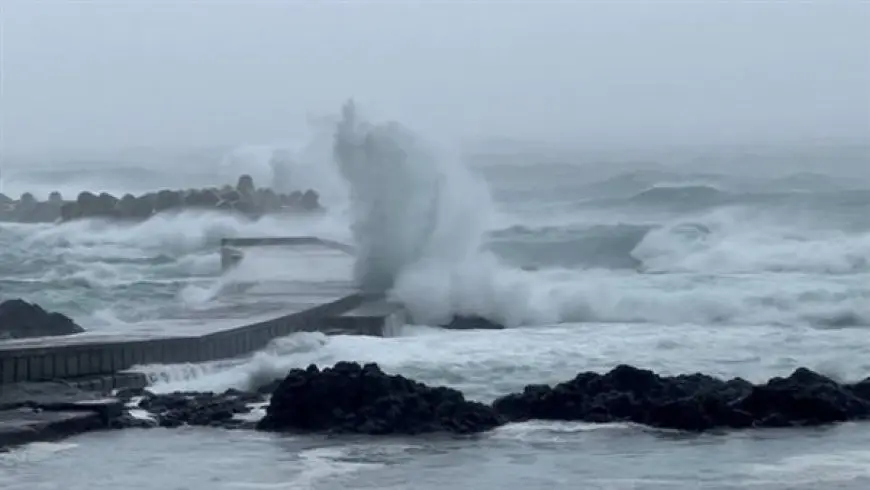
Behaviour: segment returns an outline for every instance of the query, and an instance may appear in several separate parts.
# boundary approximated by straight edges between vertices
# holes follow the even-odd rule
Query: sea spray
[[[358,248],[358,257],[354,272],[356,280],[365,291],[384,292],[393,287],[402,272],[419,262],[437,260],[447,268],[477,250],[482,230],[477,223],[482,211],[476,203],[463,201],[482,198],[488,206],[489,200],[484,189],[470,190],[473,196],[457,195],[456,191],[462,179],[468,179],[467,170],[458,165],[446,165],[415,135],[397,123],[371,124],[359,117],[354,102],[350,101],[343,107],[342,118],[336,126],[333,153],[342,176],[348,181],[352,210],[352,232]]]

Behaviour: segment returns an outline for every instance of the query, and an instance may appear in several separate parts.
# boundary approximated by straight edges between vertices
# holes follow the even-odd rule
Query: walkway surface
[[[208,282],[189,286],[185,307],[171,313],[171,318],[123,324],[111,329],[103,328],[77,335],[0,341],[0,351],[30,347],[86,344],[174,337],[196,336],[230,329],[300,312],[321,304],[332,302],[356,293],[352,280],[353,257],[342,251],[315,245],[298,245],[290,247],[244,247],[245,258],[239,266]]]

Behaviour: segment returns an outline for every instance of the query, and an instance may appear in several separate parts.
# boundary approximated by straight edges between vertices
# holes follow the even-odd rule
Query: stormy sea
[[[416,321],[391,338],[298,334],[279,340],[242,363],[138,367],[152,377],[155,391],[226,389],[314,363],[325,367],[341,360],[377,362],[385,371],[459,389],[469,397],[487,402],[531,383],[557,383],[585,370],[603,372],[623,362],[665,374],[700,372],[761,382],[805,366],[838,380],[850,381],[870,376],[870,150],[856,147],[722,147],[619,151],[568,151],[495,142],[470,150],[456,151],[389,123],[372,129],[365,159],[351,164],[335,156],[331,132],[286,150],[292,164],[280,177],[269,164],[278,147],[244,146],[189,153],[144,151],[108,156],[55,156],[43,162],[13,162],[3,169],[2,192],[15,197],[26,191],[43,200],[55,189],[70,197],[83,190],[115,194],[224,184],[247,172],[258,185],[279,185],[279,177],[318,191],[326,212],[248,221],[220,211],[163,214],[136,225],[85,219],[63,224],[0,224],[0,298],[20,297],[68,315],[92,333],[156,332],[195,325],[205,330],[220,319],[265,315],[280,308],[280,294],[246,295],[233,288],[233,283],[356,280],[390,286],[392,297],[406,305]],[[424,436],[400,438],[293,436],[199,428],[128,430],[86,434],[59,442],[34,444],[0,455],[0,487],[7,490],[192,489],[496,489],[868,488],[870,477],[870,424],[852,423],[809,429],[764,429],[689,435],[634,425],[530,422],[507,425],[475,437]],[[354,259],[315,266],[285,250],[251,257],[230,274],[221,275],[219,241],[223,236],[310,235],[353,243],[362,252]],[[509,328],[495,331],[449,331],[434,327],[455,314],[484,316]]]

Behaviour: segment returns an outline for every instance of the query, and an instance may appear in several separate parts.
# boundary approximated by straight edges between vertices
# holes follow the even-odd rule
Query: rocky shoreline
[[[760,428],[808,427],[870,418],[870,378],[856,383],[840,383],[803,367],[796,370],[788,377],[771,379],[758,385],[739,378],[723,380],[701,374],[662,376],[648,370],[621,364],[607,373],[581,372],[573,379],[553,386],[529,385],[520,392],[502,396],[490,404],[469,400],[459,391],[445,387],[432,387],[402,376],[385,374],[378,365],[341,362],[322,369],[314,365],[304,369],[292,369],[285,378],[250,391],[228,390],[222,393],[182,392],[158,395],[145,389],[123,390],[112,395],[80,392],[77,399],[53,400],[50,392],[35,400],[22,399],[5,404],[0,390],[0,448],[71,435],[95,429],[112,429],[193,426],[299,433],[383,435],[415,435],[431,433],[481,434],[508,423],[532,420],[577,421],[592,423],[629,422],[656,428],[695,432]],[[47,417],[65,412],[67,418],[60,421],[43,420],[22,432],[3,420],[18,420],[20,426],[40,413]],[[258,420],[249,413],[264,406],[266,415]],[[90,410],[91,417],[80,415]]]
[[[93,218],[135,222],[147,220],[156,214],[189,210],[208,210],[233,213],[253,219],[266,215],[284,213],[304,213],[322,210],[318,193],[311,189],[294,191],[287,194],[281,194],[267,188],[257,188],[250,175],[241,175],[235,186],[226,185],[220,188],[177,190],[166,189],[137,196],[126,194],[120,198],[107,193],[82,192],[72,201],[64,199],[60,192],[52,192],[46,201],[39,201],[30,193],[24,193],[17,200],[0,193],[0,222],[35,223],[53,223]]]
[[[71,335],[85,332],[84,328],[75,323],[72,319],[58,312],[48,312],[37,304],[27,302],[21,299],[11,299],[0,302],[0,340]]]

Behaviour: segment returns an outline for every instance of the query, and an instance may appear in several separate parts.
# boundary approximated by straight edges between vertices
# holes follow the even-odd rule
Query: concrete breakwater
[[[129,370],[137,365],[156,364],[194,363],[237,358],[264,348],[271,340],[297,332],[318,331],[332,335],[341,334],[387,336],[404,323],[404,313],[401,307],[378,297],[354,293],[333,301],[269,320],[198,336],[150,338],[104,339],[77,336],[0,342],[0,449],[32,442],[52,440],[88,431],[108,428],[123,410],[123,403],[109,395],[115,390],[144,388],[150,383],[145,374]]]
[[[404,309],[381,295],[365,294],[355,290],[350,282],[312,290],[303,283],[278,293],[285,310],[235,327],[231,320],[212,320],[218,329],[199,334],[185,333],[180,324],[167,325],[154,334],[132,334],[112,335],[93,332],[49,337],[22,338],[0,341],[0,449],[14,445],[63,437],[86,431],[109,427],[122,411],[124,405],[110,395],[118,390],[141,389],[149,384],[148,376],[135,370],[135,366],[192,363],[238,359],[267,347],[272,340],[295,333],[316,331],[329,335],[391,336],[406,320]],[[224,240],[223,246],[301,245],[305,248],[325,248],[353,254],[353,247],[313,237],[292,237],[288,238],[246,238]],[[208,324],[210,320],[204,318],[201,323]]]
[[[307,213],[322,210],[318,193],[312,189],[298,190],[285,194],[279,193],[269,188],[257,188],[249,175],[242,175],[235,186],[227,185],[220,187],[180,190],[165,189],[136,196],[129,194],[117,197],[106,192],[96,193],[85,191],[78,194],[74,200],[67,200],[57,191],[51,193],[46,201],[40,201],[32,194],[27,192],[15,199],[0,193],[0,222],[39,223],[49,223],[91,218],[128,221],[144,221],[156,214],[189,210],[208,210],[234,213],[254,219],[267,214],[294,213]]]
[[[404,320],[400,306],[389,304],[381,298],[354,293],[337,300],[273,319],[197,336],[104,338],[86,335],[0,342],[0,383],[35,382],[61,379],[68,380],[109,377],[137,365],[154,364],[197,363],[238,357],[263,348],[273,339],[301,331],[320,331],[331,334],[384,335],[383,328],[390,328]]]
[[[106,383],[115,375],[137,365],[156,364],[197,363],[238,357],[266,347],[271,340],[297,332],[318,331],[329,334],[384,335],[384,331],[405,320],[404,310],[398,305],[388,302],[383,295],[364,294],[356,290],[348,281],[338,289],[317,296],[313,301],[302,291],[286,291],[281,294],[282,301],[291,310],[280,316],[197,335],[177,335],[168,330],[166,334],[139,336],[125,334],[121,336],[71,335],[0,341],[0,385],[23,382],[99,379]],[[226,238],[221,241],[222,262],[227,246],[263,246],[278,245],[323,248],[353,254],[353,247],[327,239],[304,237],[272,237]]]
[[[308,246],[318,246],[343,252],[350,255],[355,253],[354,247],[337,241],[310,236],[287,236],[285,237],[245,237],[225,238],[221,240],[220,249],[222,270],[225,271],[240,262],[244,256],[242,249],[246,247]]]

